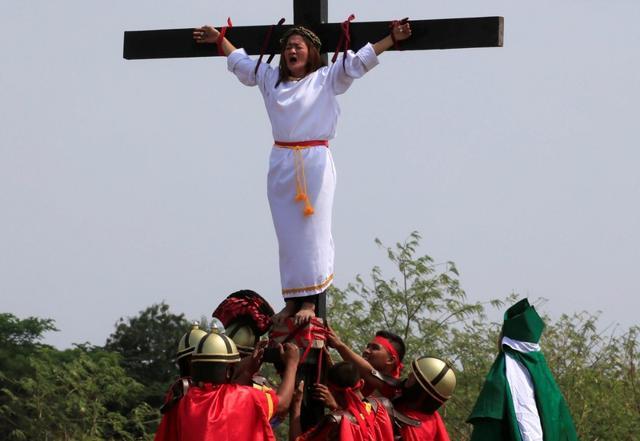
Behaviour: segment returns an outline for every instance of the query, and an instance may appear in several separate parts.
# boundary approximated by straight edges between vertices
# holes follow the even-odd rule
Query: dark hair
[[[329,383],[340,388],[354,387],[357,384],[361,377],[356,367],[351,363],[343,361],[335,364],[328,370],[327,377]]]
[[[234,364],[227,363],[205,362],[192,363],[191,371],[193,380],[196,382],[201,382],[219,384],[228,383],[230,378],[233,376]]]
[[[313,72],[326,65],[318,49],[308,37],[300,33],[294,32],[282,43],[279,65],[279,78],[275,85],[276,89],[282,81],[286,81],[291,75],[286,62],[285,51],[289,38],[295,34],[303,38],[308,50],[308,58],[305,67],[305,75]]]
[[[399,336],[395,334],[388,331],[380,330],[374,335],[385,338],[390,341],[392,345],[396,350],[398,354],[399,362],[402,362],[406,351],[405,345],[403,339]]]
[[[178,367],[179,369],[179,373],[180,377],[187,377],[191,376],[191,355],[187,355],[177,360]]]

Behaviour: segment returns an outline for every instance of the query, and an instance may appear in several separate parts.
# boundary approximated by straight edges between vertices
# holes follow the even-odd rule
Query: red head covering
[[[400,359],[398,352],[389,340],[383,337],[379,336],[375,336],[373,341],[378,344],[379,344],[386,349],[388,353],[396,359],[396,363],[393,372],[392,370],[391,376],[395,378],[399,378],[403,367],[403,365]]]
[[[249,290],[241,290],[231,294],[217,307],[212,316],[218,318],[226,328],[231,323],[241,318],[247,320],[255,329],[258,335],[262,335],[271,327],[272,323],[271,317],[275,314],[268,302],[256,292]]]
[[[337,393],[342,395],[346,402],[346,408],[355,418],[363,434],[368,434],[375,424],[375,414],[367,412],[365,405],[356,392],[357,390],[361,389],[364,384],[364,380],[361,379],[352,387],[341,388],[332,384],[327,385],[333,394]]]

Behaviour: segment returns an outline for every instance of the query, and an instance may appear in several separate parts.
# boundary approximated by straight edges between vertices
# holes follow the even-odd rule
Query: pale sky
[[[488,16],[505,16],[505,47],[381,54],[381,63],[341,97],[342,114],[336,139],[331,143],[338,174],[334,219],[337,287],[343,287],[359,273],[366,274],[374,264],[386,267],[385,254],[372,243],[375,236],[389,244],[405,239],[413,229],[423,233],[422,253],[458,263],[462,285],[471,300],[485,300],[514,292],[549,299],[544,309],[553,315],[583,310],[603,312],[603,323],[637,324],[638,295],[637,266],[640,261],[640,193],[637,104],[640,100],[640,4],[637,0],[445,1],[399,1],[329,0],[329,21],[341,21],[353,12],[359,21]],[[276,309],[281,307],[276,241],[266,197],[267,160],[273,139],[258,89],[240,85],[221,58],[127,61],[122,58],[123,31],[223,24],[229,15],[236,25],[270,24],[283,16],[292,23],[292,0],[232,0],[178,2],[162,0],[95,2],[69,0],[61,2],[8,0],[0,5],[0,312],[54,318],[61,332],[48,335],[46,342],[62,347],[86,341],[102,345],[117,321],[163,299],[191,319],[209,314],[228,293],[248,287],[262,293]]]

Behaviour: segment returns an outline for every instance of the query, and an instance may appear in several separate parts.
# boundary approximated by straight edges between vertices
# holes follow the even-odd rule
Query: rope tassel
[[[296,189],[294,200],[297,202],[304,202],[303,212],[304,216],[312,216],[315,212],[308,195],[304,164],[304,160],[302,151],[308,148],[321,146],[328,147],[329,145],[328,140],[310,140],[306,141],[296,141],[292,142],[284,141],[274,141],[274,145],[280,147],[289,149],[293,151],[293,155],[295,171]]]
[[[302,155],[302,150],[306,148],[303,146],[295,146],[293,149],[296,178],[296,191],[295,202],[305,202],[303,213],[306,216],[310,216],[314,214],[314,210],[309,200],[307,189],[307,183],[305,173],[303,156]]]

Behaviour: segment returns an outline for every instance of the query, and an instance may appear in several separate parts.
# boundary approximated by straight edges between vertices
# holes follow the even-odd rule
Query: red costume
[[[373,396],[377,396],[376,392],[381,396],[386,398],[392,400],[396,398],[400,395],[401,387],[397,387],[387,383],[383,383],[378,389],[374,385],[366,384],[362,389],[362,394],[366,397]]]
[[[278,404],[277,397],[273,390],[264,391],[251,387],[232,384],[213,385],[207,383],[202,387],[191,387],[186,395],[172,411],[165,415],[156,435],[156,441],[276,441],[269,423]]]
[[[400,428],[402,439],[406,441],[450,441],[446,428],[442,419],[437,411],[432,414],[427,414],[416,410],[412,410],[399,406],[396,409],[412,419],[422,422],[420,426],[415,427],[407,425]]]
[[[172,384],[165,395],[163,406],[161,407],[162,418],[161,422],[156,432],[154,440],[172,440],[177,439],[177,405],[192,386],[191,377],[181,377]]]
[[[154,441],[175,441],[179,439],[178,428],[177,416],[177,412],[178,406],[175,406],[165,413],[163,414],[161,422],[155,434]]]
[[[387,410],[380,401],[374,399],[374,405],[361,401],[356,405],[350,404],[348,410],[326,416],[324,421],[318,426],[298,437],[296,441],[323,441],[327,440],[334,441],[394,441],[393,427]]]

